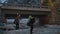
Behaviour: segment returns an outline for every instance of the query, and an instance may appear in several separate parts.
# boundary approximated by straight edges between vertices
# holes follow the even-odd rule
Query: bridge
[[[17,12],[21,13],[20,12],[23,14],[45,14],[43,13],[47,14],[45,13],[50,12],[50,9],[38,8],[32,8],[26,7],[22,7],[10,6],[2,6],[1,8],[4,13],[13,14],[15,14]]]

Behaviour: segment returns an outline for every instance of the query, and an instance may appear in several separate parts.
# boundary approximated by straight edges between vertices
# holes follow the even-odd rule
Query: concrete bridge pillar
[[[0,6],[0,23],[2,23],[5,17],[5,15]]]
[[[0,23],[1,21],[1,6],[0,8]]]

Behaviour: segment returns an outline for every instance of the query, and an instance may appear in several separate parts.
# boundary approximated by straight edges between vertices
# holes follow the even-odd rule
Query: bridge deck
[[[0,8],[5,9],[12,9],[23,10],[27,10],[38,11],[50,11],[50,9],[40,8],[31,8],[25,7],[21,7],[9,6],[3,6]]]

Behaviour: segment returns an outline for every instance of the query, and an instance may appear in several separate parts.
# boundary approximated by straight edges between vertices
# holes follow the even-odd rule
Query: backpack
[[[35,18],[32,18],[32,20],[31,18],[27,24],[27,26],[29,26],[33,25],[34,21],[35,23]]]

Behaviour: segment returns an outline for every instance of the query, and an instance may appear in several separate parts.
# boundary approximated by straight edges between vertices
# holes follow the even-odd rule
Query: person
[[[19,19],[17,17],[14,22],[15,25],[16,23],[16,30],[19,29]]]
[[[21,16],[17,14],[16,18],[15,19],[14,24],[16,24],[16,30],[19,29],[19,17]]]
[[[35,18],[30,16],[29,17],[29,21],[27,25],[30,26],[30,34],[34,33],[33,32],[33,25],[35,21]]]

